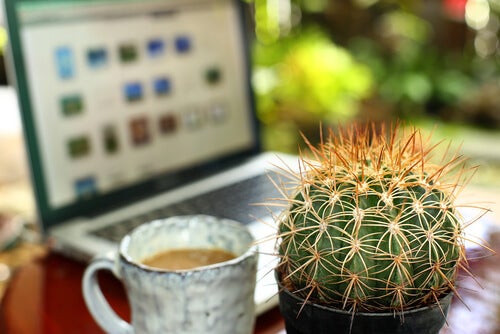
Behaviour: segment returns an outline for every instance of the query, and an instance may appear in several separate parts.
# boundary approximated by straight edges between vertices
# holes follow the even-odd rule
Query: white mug
[[[117,253],[110,256],[99,256],[93,259],[85,271],[82,284],[84,298],[90,312],[96,321],[107,333],[176,333],[249,334],[253,332],[255,317],[255,308],[254,295],[256,281],[257,259],[257,248],[253,243],[253,238],[245,226],[236,222],[204,215],[178,216],[143,224],[122,239]],[[184,248],[210,248],[217,247],[231,252],[237,256],[231,260],[189,270],[170,271],[146,266],[140,262],[147,258],[164,250]],[[117,316],[106,301],[97,282],[97,274],[98,270],[109,270],[124,283],[125,288],[131,308],[132,319],[130,324]]]

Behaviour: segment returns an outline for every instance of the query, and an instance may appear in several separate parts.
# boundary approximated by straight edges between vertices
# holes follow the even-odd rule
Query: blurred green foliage
[[[253,0],[256,30],[256,39],[254,47],[254,85],[256,89],[259,117],[266,130],[265,145],[273,149],[292,150],[297,139],[297,130],[304,132],[317,132],[319,124],[333,124],[360,118],[380,120],[397,118],[415,121],[424,118],[492,127],[500,127],[499,99],[500,95],[500,52],[498,35],[500,30],[499,7],[493,6],[497,0],[440,1],[352,0]],[[480,2],[483,9],[486,2],[490,3],[489,23],[480,28],[469,23],[464,6]],[[451,14],[446,12],[446,4],[454,6]],[[489,43],[489,49],[484,47],[481,43]]]
[[[290,119],[296,113],[306,113],[316,119],[334,122],[341,120],[351,119],[357,113],[359,101],[370,94],[373,84],[372,73],[368,66],[356,61],[348,50],[333,44],[324,34],[317,30],[311,30],[297,37],[281,41],[279,45],[268,46],[260,44],[255,49],[255,67],[254,84],[258,97],[260,116],[264,122],[270,122],[285,116],[281,113],[286,113]]]
[[[311,28],[296,36],[289,36],[272,45],[257,44],[254,49],[254,74],[253,81],[257,98],[257,108],[259,117],[267,130],[269,140],[265,140],[265,146],[276,145],[276,138],[281,137],[280,147],[270,147],[285,150],[293,150],[294,138],[283,139],[287,132],[296,133],[300,131],[307,135],[311,132],[317,132],[320,123],[332,124],[354,119],[359,111],[361,101],[371,95],[374,83],[372,73],[369,67],[355,60],[351,53],[346,49],[334,44],[321,30]]]
[[[350,50],[355,54],[357,59],[368,66],[372,71],[378,84],[377,94],[388,104],[393,107],[395,117],[406,118],[427,112],[432,113],[439,113],[441,108],[457,106],[464,96],[474,87],[475,81],[474,74],[470,67],[472,60],[468,58],[457,59],[452,55],[444,55],[436,49],[410,43],[406,43],[399,48],[398,52],[387,54],[372,40],[364,38],[359,38],[352,41]]]

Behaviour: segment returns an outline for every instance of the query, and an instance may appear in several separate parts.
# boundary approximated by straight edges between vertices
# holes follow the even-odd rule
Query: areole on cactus
[[[300,162],[301,170],[297,172],[286,171],[287,182],[275,184],[282,191],[284,203],[273,203],[287,206],[278,220],[277,250],[280,260],[277,270],[285,287],[308,301],[352,311],[381,312],[405,310],[434,303],[445,294],[455,290],[458,268],[467,268],[462,218],[454,205],[456,197],[471,175],[465,159],[446,150],[440,153],[441,160],[435,163],[437,148],[443,146],[431,143],[430,137],[425,138],[417,129],[406,130],[401,125],[381,126],[369,125],[352,125],[324,135],[321,143],[315,146],[306,140],[311,156],[302,151]]]

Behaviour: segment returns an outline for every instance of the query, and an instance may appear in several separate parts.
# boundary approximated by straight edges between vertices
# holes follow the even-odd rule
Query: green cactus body
[[[433,303],[444,294],[454,289],[458,265],[464,258],[464,250],[460,220],[453,205],[453,188],[440,182],[443,168],[426,163],[421,149],[417,150],[414,143],[394,153],[395,143],[371,139],[357,132],[357,139],[347,148],[331,141],[315,151],[316,162],[306,162],[308,169],[295,177],[295,189],[287,199],[289,208],[280,219],[279,230],[279,254],[281,258],[279,270],[286,285],[305,299],[350,310],[365,311],[386,311],[401,310]]]

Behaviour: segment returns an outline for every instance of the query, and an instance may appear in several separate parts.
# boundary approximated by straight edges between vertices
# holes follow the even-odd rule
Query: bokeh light
[[[483,28],[488,24],[490,16],[490,8],[488,0],[469,0],[466,5],[465,15],[465,19],[468,26],[476,30],[479,30]]]

